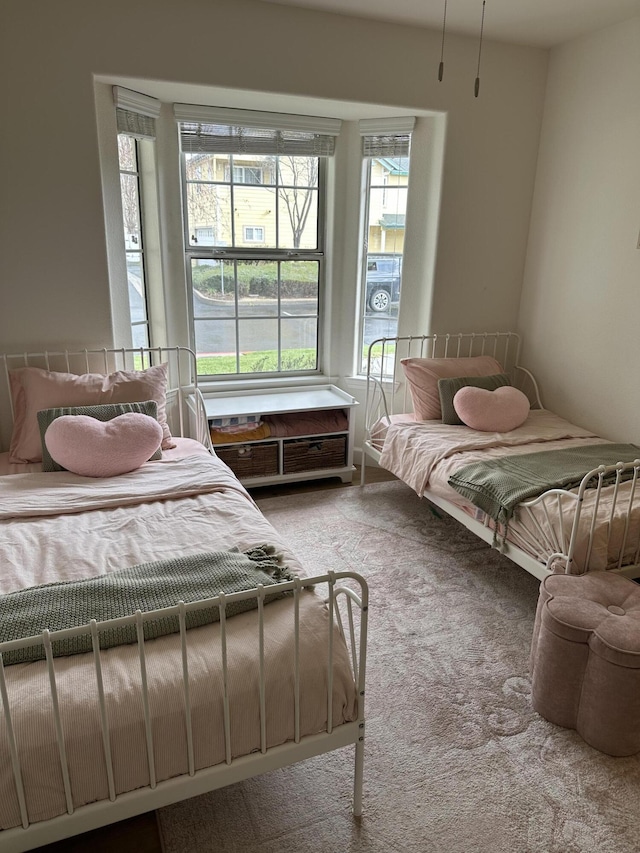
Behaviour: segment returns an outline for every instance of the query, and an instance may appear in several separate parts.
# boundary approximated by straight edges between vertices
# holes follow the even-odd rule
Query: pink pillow
[[[409,385],[416,420],[433,420],[442,418],[438,380],[442,378],[488,376],[502,373],[502,368],[499,362],[491,356],[474,356],[457,358],[403,358],[401,363]]]
[[[45,443],[53,459],[68,471],[87,477],[105,477],[116,476],[137,469],[153,455],[162,441],[162,427],[153,417],[139,413],[126,413],[104,423],[90,416],[80,415],[64,415],[53,421],[45,431]]]
[[[175,447],[166,419],[166,390],[168,366],[166,363],[138,371],[118,371],[107,375],[90,373],[81,375],[59,372],[54,372],[32,367],[18,368],[8,372],[14,413],[14,423],[9,452],[9,461],[13,463],[42,461],[41,444],[37,416],[37,411],[59,407],[88,406],[109,403],[129,403],[153,400],[157,403],[158,420],[163,430],[162,449]]]
[[[469,386],[465,386],[456,392],[453,399],[453,407],[464,424],[475,430],[493,432],[508,432],[522,425],[528,416],[530,407],[529,400],[523,392],[511,386],[503,386],[491,391],[485,389]]]

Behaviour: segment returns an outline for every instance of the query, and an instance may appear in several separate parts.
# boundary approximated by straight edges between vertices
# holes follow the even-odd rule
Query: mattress
[[[507,433],[482,433],[463,426],[444,425],[439,421],[417,421],[410,415],[396,415],[390,421],[380,420],[371,431],[382,448],[380,464],[408,484],[421,496],[438,498],[452,504],[479,522],[492,526],[493,522],[481,511],[448,484],[449,477],[458,469],[468,464],[504,456],[575,447],[584,444],[608,443],[604,439],[545,410],[532,410],[524,425]],[[575,557],[574,571],[603,570],[616,567],[619,559],[619,547],[625,534],[627,509],[632,483],[620,485],[613,517],[610,512],[613,487],[605,489],[597,511],[594,543],[586,565],[587,526],[591,523],[595,494],[586,492],[583,508],[582,534]],[[509,525],[508,540],[535,558],[546,563],[546,557],[558,550],[558,534],[563,547],[569,540],[575,504],[566,499],[558,505],[547,506],[548,516],[541,507],[533,508],[532,515],[518,510]],[[640,536],[640,505],[634,509],[626,535],[624,562],[632,562]]]
[[[162,462],[148,463],[130,474],[95,482],[64,472],[0,477],[0,593],[46,582],[95,576],[136,563],[211,550],[243,549],[265,542],[277,545],[290,569],[303,574],[302,566],[225,464],[190,440],[179,440],[176,450],[164,453]],[[66,807],[45,664],[38,662],[7,667],[5,673],[30,819],[34,823],[66,812]],[[57,658],[55,668],[74,807],[108,797],[108,782],[101,733],[96,681],[90,655]],[[300,596],[301,734],[324,731],[327,723],[327,649],[329,629],[335,632],[332,705],[334,726],[357,718],[357,701],[347,649],[335,626],[330,629],[327,607],[319,594],[308,590]],[[150,783],[142,713],[138,654],[136,645],[112,648],[101,653],[116,793],[130,791]],[[189,772],[179,634],[145,642],[156,780],[166,779]],[[216,765],[225,759],[219,623],[188,631],[188,646],[195,769]],[[245,755],[260,748],[257,613],[253,611],[229,618],[227,625],[232,756]],[[265,606],[266,733],[268,746],[284,743],[294,736],[293,606],[289,598]],[[6,726],[0,718],[0,829],[20,825],[20,814],[8,753]]]

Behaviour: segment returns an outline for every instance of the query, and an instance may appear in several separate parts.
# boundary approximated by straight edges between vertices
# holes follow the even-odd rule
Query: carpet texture
[[[371,602],[367,684],[364,814],[360,823],[350,816],[353,748],[348,748],[159,810],[158,815],[165,853],[216,851],[272,853],[525,853],[636,853],[640,837],[640,756],[613,759],[591,748],[573,731],[558,728],[539,717],[531,708],[528,657],[539,582],[449,518],[439,518],[404,483],[388,482],[366,486],[267,498],[258,504],[311,572],[359,570],[369,582]]]

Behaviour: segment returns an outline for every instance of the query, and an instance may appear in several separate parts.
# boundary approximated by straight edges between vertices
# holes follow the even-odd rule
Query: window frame
[[[273,247],[245,246],[238,248],[231,246],[214,246],[202,247],[190,245],[189,230],[186,167],[186,151],[180,151],[180,175],[182,206],[182,221],[190,346],[197,354],[196,331],[193,302],[192,260],[240,261],[245,260],[283,261],[308,260],[318,262],[318,291],[316,325],[316,368],[307,370],[288,371],[284,370],[256,373],[197,374],[199,381],[217,383],[246,383],[258,380],[274,381],[323,375],[326,294],[326,243],[327,221],[328,164],[326,156],[318,156],[316,239],[316,249],[281,249]],[[230,178],[231,197],[233,205],[233,186],[264,186],[237,182]],[[279,325],[283,317],[280,310],[280,295],[278,295],[278,307],[276,317]],[[236,295],[236,312],[235,317],[236,329],[239,318],[237,310],[238,303]],[[210,181],[215,184],[226,184],[226,182]],[[235,237],[235,222],[231,230]],[[282,354],[279,347],[278,359]],[[279,187],[276,180],[276,194]],[[280,342],[280,324],[278,337]]]

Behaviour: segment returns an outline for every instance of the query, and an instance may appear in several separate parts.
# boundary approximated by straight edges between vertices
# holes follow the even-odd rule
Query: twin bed
[[[266,562],[282,567],[283,574],[227,592],[215,586],[200,600],[178,594],[151,612],[143,602],[109,620],[87,619],[80,627],[4,626],[0,651],[0,848],[7,853],[25,850],[354,743],[355,747],[354,814],[361,814],[367,609],[367,587],[361,576],[345,573],[306,577],[304,570],[230,470],[210,452],[203,402],[197,387],[195,357],[186,349],[5,355],[0,399],[5,436],[11,435],[12,462],[7,452],[0,454],[0,591],[6,601],[37,585],[66,582],[62,594],[76,593],[82,613],[91,608],[93,578],[147,566],[260,551]],[[17,424],[24,428],[35,409],[112,403],[117,385],[121,403],[134,404],[131,396],[155,399],[165,424],[161,458],[117,476],[95,478],[62,470],[46,471],[15,438]],[[59,394],[65,376],[103,377],[85,400],[86,382],[70,380],[71,400]],[[166,384],[144,385],[146,375],[165,364]],[[104,639],[117,631],[130,631],[128,644],[110,646]],[[82,638],[90,649],[74,655],[67,650]],[[127,385],[143,377],[142,389]]]
[[[507,556],[539,579],[554,571],[577,573],[599,570],[615,571],[631,577],[640,576],[640,449],[632,445],[616,445],[543,409],[535,378],[519,364],[520,340],[516,333],[471,333],[385,338],[372,342],[368,350],[364,453],[405,481],[416,493],[447,512],[486,541],[502,549]],[[494,379],[494,389],[507,382],[528,398],[523,423],[511,429],[474,429],[462,422],[442,423],[442,412],[451,409],[449,395],[465,385],[470,376]],[[516,470],[521,486],[536,480],[547,450],[557,452],[555,459],[570,460],[572,470],[554,470],[547,487],[541,478],[535,495],[529,492],[504,522],[486,507],[494,505],[496,493],[503,500],[502,474]],[[532,470],[522,467],[532,461],[538,463]],[[576,468],[573,459],[587,460]],[[480,393],[486,395],[490,389],[485,385]],[[367,471],[362,465],[362,485]],[[502,466],[496,482],[496,466]],[[472,474],[481,480],[469,481]]]

